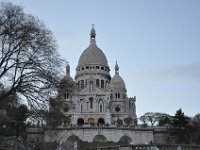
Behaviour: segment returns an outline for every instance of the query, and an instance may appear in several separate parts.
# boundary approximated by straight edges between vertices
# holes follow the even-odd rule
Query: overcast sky
[[[180,107],[187,116],[193,116],[197,113],[200,113],[200,1],[198,0],[120,0],[28,0],[9,0],[15,4],[19,4],[23,6],[26,13],[33,14],[43,21],[46,25],[54,34],[58,43],[58,49],[62,57],[69,61],[71,68],[71,76],[74,77],[78,60],[81,54],[89,45],[89,34],[92,24],[95,24],[96,33],[97,33],[96,39],[98,47],[101,48],[107,57],[112,77],[114,74],[114,66],[117,59],[120,69],[120,74],[125,82],[129,97],[137,96],[136,106],[137,115],[140,116],[146,112],[163,112],[173,115]]]

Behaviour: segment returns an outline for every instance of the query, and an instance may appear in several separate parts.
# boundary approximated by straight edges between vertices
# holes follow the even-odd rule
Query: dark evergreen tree
[[[181,109],[179,109],[178,111],[177,109],[175,116],[172,117],[171,128],[171,133],[173,137],[174,135],[175,141],[178,145],[179,144],[185,143],[186,144],[190,143],[191,138],[190,137],[191,126],[190,125],[190,118],[184,115],[184,111],[183,113]]]

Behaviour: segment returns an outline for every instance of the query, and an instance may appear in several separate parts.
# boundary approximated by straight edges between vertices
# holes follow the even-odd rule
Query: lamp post
[[[2,126],[3,129],[6,129],[7,125],[4,123]]]
[[[4,134],[2,135],[6,135],[6,131],[7,133],[6,129],[7,127],[6,123],[3,123],[2,128],[2,132],[0,132]]]
[[[167,142],[169,145],[169,124],[167,122]]]

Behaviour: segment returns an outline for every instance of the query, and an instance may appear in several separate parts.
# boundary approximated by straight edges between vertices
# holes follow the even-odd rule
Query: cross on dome
[[[119,67],[117,63],[117,62],[116,60],[115,70],[115,74],[119,74]]]
[[[92,24],[92,28],[90,34],[90,44],[96,44],[95,35],[96,37],[95,29],[94,28],[94,24]]]
[[[66,63],[66,75],[69,76],[70,76],[70,66],[68,60]]]

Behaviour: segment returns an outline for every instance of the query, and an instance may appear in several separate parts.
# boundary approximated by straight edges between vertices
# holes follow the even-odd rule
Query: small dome
[[[126,91],[126,87],[124,82],[120,75],[119,74],[119,67],[117,63],[117,62],[116,60],[115,70],[115,74],[113,78],[111,80],[111,86],[116,89],[122,89]]]
[[[60,84],[61,88],[67,86],[71,86],[75,85],[75,82],[71,76],[68,76],[66,75],[61,79]]]
[[[102,50],[95,45],[97,44],[90,44],[90,46],[86,49],[84,50],[79,59],[78,66],[80,66],[88,64],[94,64],[108,66],[107,58],[106,57]]]
[[[67,62],[66,69],[66,75],[61,79],[61,83],[74,82],[75,82],[71,76],[70,75],[70,67],[69,62]]]
[[[121,89],[125,89],[126,91],[126,87],[125,84],[123,80],[119,74],[115,74],[113,78],[112,78],[110,83],[112,84],[110,85],[114,88]]]

